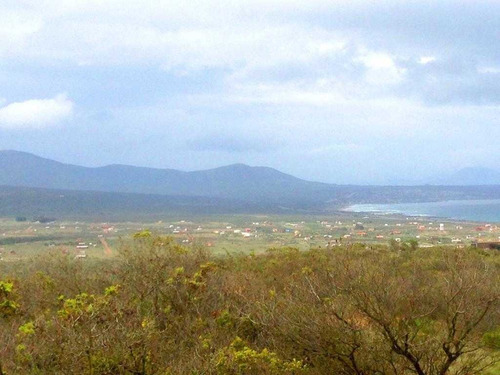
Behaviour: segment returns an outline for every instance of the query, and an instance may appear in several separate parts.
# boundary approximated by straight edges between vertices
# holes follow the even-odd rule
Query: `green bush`
[[[201,248],[185,248],[170,238],[143,231],[122,243],[117,259],[82,262],[65,255],[51,253],[24,263],[12,264],[12,273],[2,276],[0,287],[0,374],[243,374],[378,374],[391,375],[412,374],[441,375],[462,373],[491,375],[500,353],[500,254],[467,250],[420,249],[385,247],[350,246],[301,252],[294,248],[274,248],[261,255],[234,255],[215,258]]]

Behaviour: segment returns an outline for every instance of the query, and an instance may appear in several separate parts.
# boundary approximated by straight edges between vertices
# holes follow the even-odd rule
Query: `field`
[[[246,215],[183,217],[167,217],[160,221],[150,222],[106,222],[58,221],[46,223],[34,222],[18,222],[11,218],[0,219],[0,256],[3,261],[16,261],[55,248],[63,252],[99,258],[113,256],[113,251],[107,251],[102,243],[107,243],[111,249],[119,245],[120,239],[124,239],[141,230],[148,229],[157,234],[173,236],[179,243],[187,246],[204,245],[212,254],[262,252],[273,247],[291,246],[303,250],[328,247],[349,243],[386,244],[395,241],[403,243],[410,240],[417,241],[421,247],[440,245],[459,247],[469,246],[476,241],[498,241],[500,237],[500,228],[494,223],[455,222],[436,218],[366,215],[339,212],[336,216],[278,216],[268,215],[252,216]]]

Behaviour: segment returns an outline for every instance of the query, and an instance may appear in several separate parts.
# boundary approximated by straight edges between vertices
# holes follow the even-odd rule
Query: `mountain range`
[[[291,199],[305,199],[315,193],[329,188],[328,184],[305,181],[267,167],[252,167],[242,164],[236,164],[208,170],[189,172],[170,169],[160,169],[137,167],[122,165],[110,165],[102,167],[92,168],[66,164],[19,151],[0,151],[0,185],[35,187],[52,189],[83,190],[110,192],[212,197],[229,199],[275,201],[278,196],[285,201]]]
[[[180,211],[198,213],[271,212],[323,212],[356,203],[388,203],[434,201],[456,199],[487,199],[500,198],[500,186],[492,185],[500,182],[495,173],[468,169],[441,181],[435,181],[437,186],[364,186],[328,184],[303,180],[267,167],[255,167],[239,164],[201,171],[187,172],[170,169],[159,169],[117,165],[92,168],[62,163],[20,151],[0,151],[0,215],[9,215],[17,212],[46,211],[65,212],[69,214],[86,212],[91,213],[97,208],[117,213],[121,210],[151,212]],[[483,181],[490,183],[483,186],[472,186],[471,182],[481,183]],[[481,176],[485,176],[486,180],[481,180]]]

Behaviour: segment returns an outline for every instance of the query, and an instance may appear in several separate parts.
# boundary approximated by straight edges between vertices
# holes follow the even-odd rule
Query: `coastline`
[[[342,208],[341,211],[352,213],[364,213],[379,216],[388,216],[392,215],[399,216],[405,216],[425,218],[437,218],[445,220],[480,222],[489,222],[500,223],[500,199],[489,200],[451,200],[432,202],[398,203],[382,204],[378,203],[356,204],[350,205]]]

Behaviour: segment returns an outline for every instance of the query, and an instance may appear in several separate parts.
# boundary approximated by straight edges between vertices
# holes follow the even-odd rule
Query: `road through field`
[[[104,248],[104,251],[106,255],[111,256],[112,254],[112,250],[104,237],[101,237],[100,240]]]

